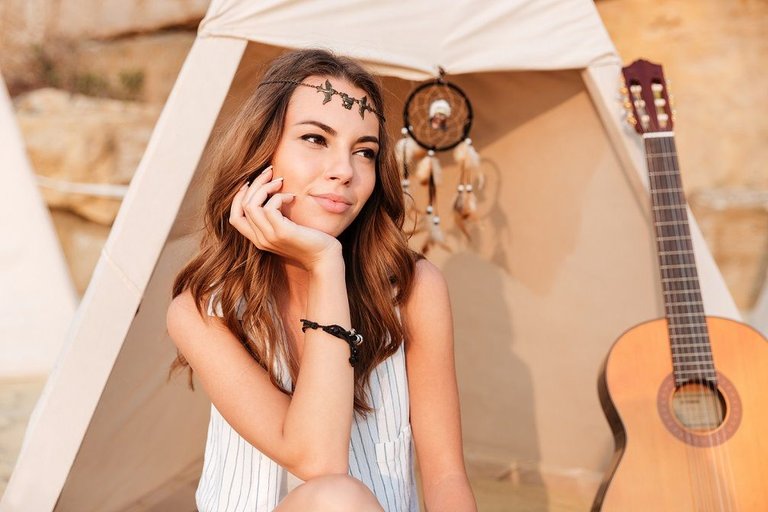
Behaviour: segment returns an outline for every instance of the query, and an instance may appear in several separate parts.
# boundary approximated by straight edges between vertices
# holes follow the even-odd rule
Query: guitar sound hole
[[[691,431],[702,432],[715,429],[723,423],[726,410],[725,400],[719,391],[706,384],[700,383],[687,383],[677,389],[672,398],[672,408],[675,416],[682,426]]]

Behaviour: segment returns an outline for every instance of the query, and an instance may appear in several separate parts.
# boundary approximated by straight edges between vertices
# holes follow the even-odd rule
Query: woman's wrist
[[[345,269],[341,244],[336,240],[333,244],[326,249],[316,258],[307,264],[307,269],[310,273],[310,277],[317,276],[325,276],[340,272],[343,277]]]

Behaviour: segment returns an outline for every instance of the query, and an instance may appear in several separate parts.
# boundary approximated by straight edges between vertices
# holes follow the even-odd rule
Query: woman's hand
[[[330,259],[341,257],[341,244],[337,239],[321,231],[296,224],[284,216],[280,210],[283,205],[288,204],[295,199],[295,194],[278,193],[283,184],[282,178],[272,179],[272,166],[268,166],[250,185],[243,185],[234,198],[231,208],[229,222],[258,248],[297,261],[306,269],[312,271],[321,263]]]

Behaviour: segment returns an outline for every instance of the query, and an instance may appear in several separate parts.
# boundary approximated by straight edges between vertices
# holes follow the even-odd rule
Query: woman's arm
[[[452,315],[446,282],[438,269],[426,260],[419,260],[416,265],[416,275],[413,289],[406,305],[404,319],[408,337],[406,356],[411,408],[411,421],[414,441],[419,462],[425,505],[429,511],[476,511],[475,500],[467,477],[463,459],[459,402],[454,363]]]
[[[268,374],[252,357],[218,317],[200,317],[190,292],[184,292],[172,301],[167,314],[168,333],[190,365],[214,405],[231,426],[248,442],[303,480],[327,474],[346,474],[353,405],[353,370],[348,361],[350,355],[347,343],[320,330],[308,330],[305,335],[300,372],[292,398],[279,391],[271,382]],[[348,328],[349,316],[342,267],[335,272],[327,271],[319,278],[310,282],[307,316],[321,323],[337,323]],[[341,279],[334,279],[336,272],[341,274]]]
[[[271,383],[267,371],[260,367],[219,318],[201,318],[190,294],[186,292],[174,299],[168,311],[167,322],[169,334],[196,374],[212,402],[227,421],[244,439],[302,479],[333,473],[346,474],[354,398],[353,369],[349,363],[349,347],[346,342],[320,330],[307,330],[300,361],[301,370],[296,382],[293,397],[286,396]],[[341,246],[333,237],[294,224],[280,215],[279,208],[286,197],[276,193],[280,185],[279,180],[269,181],[270,173],[264,173],[252,186],[253,207],[247,205],[246,188],[241,189],[233,203],[231,223],[263,250],[268,250],[301,262],[308,272],[306,318],[322,324],[337,324],[350,329],[350,316]],[[268,194],[274,195],[261,207]]]

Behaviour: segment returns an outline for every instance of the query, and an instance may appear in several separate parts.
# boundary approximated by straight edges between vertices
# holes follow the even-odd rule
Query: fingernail
[[[250,181],[248,181],[243,185],[241,186],[241,190],[247,188],[249,185],[250,187]]]

